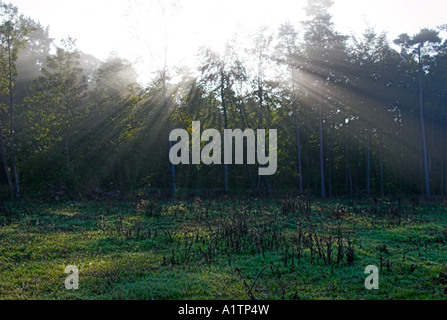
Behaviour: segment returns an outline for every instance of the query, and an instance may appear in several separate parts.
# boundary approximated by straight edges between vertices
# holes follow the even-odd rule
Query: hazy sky
[[[281,23],[287,20],[298,23],[305,19],[303,8],[307,1],[301,0],[177,0],[178,5],[174,7],[167,5],[164,21],[161,8],[171,2],[166,0],[31,0],[10,0],[22,13],[50,26],[50,35],[57,39],[69,36],[77,39],[79,48],[104,60],[113,51],[135,63],[143,81],[149,78],[152,70],[163,63],[161,50],[167,42],[169,63],[173,64],[188,63],[196,53],[199,45],[210,45],[217,48],[238,29],[241,34],[253,32],[260,25],[270,25],[275,28]],[[373,1],[357,0],[335,0],[335,5],[332,11],[337,30],[346,34],[363,32],[367,24],[376,27],[376,31],[387,31],[391,39],[404,32],[413,34],[423,27],[435,27],[442,24],[447,24],[447,0],[377,0]],[[164,25],[168,26],[164,32]]]

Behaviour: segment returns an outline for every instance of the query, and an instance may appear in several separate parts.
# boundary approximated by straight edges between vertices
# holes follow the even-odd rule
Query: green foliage
[[[446,270],[447,218],[445,205],[433,202],[413,205],[409,202],[384,201],[379,203],[350,201],[313,201],[297,198],[264,201],[244,198],[236,198],[216,201],[164,202],[143,201],[139,203],[73,203],[69,205],[27,204],[7,204],[0,213],[2,232],[0,239],[0,295],[6,299],[151,299],[160,300],[183,299],[210,299],[311,300],[317,299],[342,300],[405,300],[446,299]],[[364,269],[369,265],[380,267],[380,290],[366,291]],[[76,265],[79,269],[79,290],[69,291],[64,286],[66,265]],[[157,208],[157,215],[144,213],[149,207]]]
[[[51,190],[52,186],[66,186],[70,195],[75,195],[79,192],[81,185],[80,176],[72,166],[68,166],[65,158],[62,152],[53,151],[49,151],[45,153],[37,153],[30,156],[26,160],[21,166],[28,169],[22,173],[24,182],[31,193],[37,195],[37,196],[46,198],[46,193]]]
[[[277,30],[261,27],[246,44],[236,39],[227,43],[222,53],[205,47],[201,49],[198,74],[181,67],[174,69],[164,65],[145,88],[137,82],[137,73],[130,62],[112,54],[105,62],[79,51],[74,40],[68,38],[52,51],[53,39],[49,38],[48,29],[29,18],[22,17],[15,6],[1,4],[0,100],[0,130],[3,140],[1,184],[9,184],[17,172],[33,185],[23,185],[24,191],[34,189],[38,181],[26,172],[39,172],[33,158],[64,154],[68,172],[75,172],[79,183],[65,177],[58,183],[70,183],[69,187],[86,191],[96,188],[130,194],[137,190],[155,190],[164,196],[174,193],[176,187],[180,194],[198,193],[217,194],[222,190],[240,193],[252,192],[260,195],[280,191],[318,194],[360,196],[365,195],[420,194],[425,172],[420,168],[421,150],[420,112],[418,76],[423,78],[423,102],[427,139],[427,169],[433,195],[447,195],[446,157],[444,149],[446,138],[447,44],[439,30],[423,29],[413,37],[403,33],[395,42],[401,46],[401,53],[392,47],[387,36],[368,28],[361,37],[348,37],[336,31],[330,12],[333,0],[308,1],[306,8],[307,20],[300,24],[286,23]],[[168,134],[175,128],[191,129],[191,121],[201,120],[203,130],[213,128],[222,131],[226,128],[276,129],[278,133],[278,171],[274,177],[257,177],[258,165],[228,166],[170,166]]]

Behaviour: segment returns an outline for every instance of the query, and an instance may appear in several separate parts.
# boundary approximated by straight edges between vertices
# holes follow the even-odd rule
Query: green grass
[[[8,203],[0,214],[0,299],[7,299],[223,299],[447,299],[447,213],[444,203],[423,203],[416,206],[409,203],[336,200],[321,202],[302,199],[266,200],[239,198],[191,202],[89,203],[60,204]],[[369,264],[380,267],[380,290],[365,290],[365,269]],[[64,280],[68,276],[63,272],[68,264],[79,267],[79,290],[65,290]],[[353,254],[354,260],[348,258],[349,249]]]

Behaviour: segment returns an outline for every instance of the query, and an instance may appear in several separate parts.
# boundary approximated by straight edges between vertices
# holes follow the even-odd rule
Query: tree
[[[98,66],[93,72],[88,95],[87,112],[81,125],[83,133],[81,137],[86,149],[84,159],[89,165],[88,171],[92,172],[92,176],[86,178],[97,178],[102,185],[113,184],[122,190],[126,187],[125,172],[125,164],[124,159],[127,152],[130,147],[127,142],[133,138],[137,127],[135,123],[138,116],[135,112],[135,106],[138,102],[138,97],[141,92],[141,87],[136,83],[137,75],[131,64],[117,56],[112,55]]]
[[[371,191],[371,183],[374,177],[372,176],[371,155],[373,151],[375,137],[378,141],[380,194],[383,198],[385,192],[383,151],[384,147],[384,134],[392,132],[395,126],[394,119],[399,99],[397,92],[396,84],[399,77],[395,66],[399,64],[398,54],[390,48],[385,33],[379,35],[372,29],[368,28],[364,33],[361,39],[353,38],[353,43],[350,54],[349,87],[353,93],[351,95],[352,107],[357,113],[365,131],[366,177],[366,188],[368,196]]]
[[[297,144],[298,167],[299,183],[299,192],[303,194],[303,177],[301,143],[300,125],[299,104],[298,98],[300,93],[299,82],[299,69],[301,52],[299,51],[298,42],[298,33],[291,23],[287,23],[280,26],[278,37],[278,43],[276,47],[276,58],[279,63],[285,65],[289,72],[289,76],[285,81],[285,85],[288,90],[288,99],[290,100],[292,109],[291,111],[294,117],[294,121],[296,134]]]
[[[85,113],[85,106],[83,100],[87,86],[85,74],[79,66],[80,53],[75,47],[75,43],[71,38],[63,42],[63,47],[58,47],[55,54],[47,58],[47,67],[42,69],[42,76],[37,79],[32,86],[33,96],[27,99],[29,121],[35,125],[30,126],[34,132],[34,138],[36,143],[39,141],[44,144],[42,148],[49,148],[59,141],[63,141],[64,145],[64,151],[67,167],[70,167],[70,142],[79,120]]]
[[[49,35],[49,27],[43,27],[40,23],[28,18],[23,18],[21,23],[28,26],[31,30],[27,37],[25,45],[18,53],[17,66],[16,97],[16,104],[21,104],[26,96],[30,96],[30,88],[34,80],[42,75],[41,69],[46,66],[46,62],[47,58],[50,54],[51,47],[53,40]]]
[[[440,43],[441,41],[438,35],[438,31],[426,29],[422,29],[419,33],[412,37],[411,37],[406,34],[401,34],[394,42],[402,47],[402,53],[405,55],[409,55],[417,60],[418,66],[417,75],[418,73],[419,97],[420,120],[422,135],[422,143],[424,167],[425,189],[425,193],[428,198],[431,194],[430,187],[429,162],[428,157],[426,132],[424,116],[424,103],[423,80],[425,73],[429,71],[426,67],[425,62],[433,51],[433,45]]]
[[[346,63],[345,37],[335,32],[333,25],[332,18],[328,11],[333,4],[333,0],[309,0],[305,10],[309,19],[303,23],[305,30],[304,38],[305,42],[305,59],[302,68],[306,73],[306,76],[313,81],[312,85],[306,88],[314,103],[319,115],[320,166],[321,186],[321,196],[324,200],[326,196],[325,184],[324,143],[324,121],[323,104],[329,104],[334,97],[331,97],[330,86],[340,82],[342,78],[342,68]]]
[[[223,112],[224,122],[224,130],[228,129],[229,121],[228,110],[229,104],[234,96],[234,86],[235,82],[245,79],[245,70],[234,49],[228,42],[222,54],[216,52],[209,48],[205,48],[201,50],[202,63],[200,68],[202,83],[209,91],[216,95],[221,104],[221,111]],[[224,181],[225,193],[229,193],[228,180],[228,167],[226,161],[224,164]]]
[[[2,77],[7,80],[3,83],[7,86],[6,90],[8,98],[10,142],[11,154],[12,170],[14,177],[15,186],[14,195],[18,198],[20,194],[19,176],[17,168],[15,130],[15,112],[14,107],[15,85],[17,78],[17,61],[19,52],[25,45],[27,36],[32,29],[24,21],[23,17],[18,15],[18,9],[10,4],[5,4],[1,3],[0,6],[2,21],[0,28],[0,33],[2,64]],[[3,159],[7,158],[3,155]]]

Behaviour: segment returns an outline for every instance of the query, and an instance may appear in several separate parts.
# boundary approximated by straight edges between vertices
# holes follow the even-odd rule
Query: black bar
[[[124,320],[131,319],[159,319],[163,320],[174,319],[316,319],[328,315],[335,317],[359,319],[365,316],[383,316],[385,311],[388,318],[394,315],[400,319],[407,314],[413,316],[419,312],[434,314],[438,311],[442,314],[447,306],[447,301],[1,301],[0,305],[3,315],[8,311],[15,313],[29,313],[30,317],[39,314],[50,314],[54,316],[75,316],[78,320],[80,316],[98,317],[102,319],[124,317]]]

